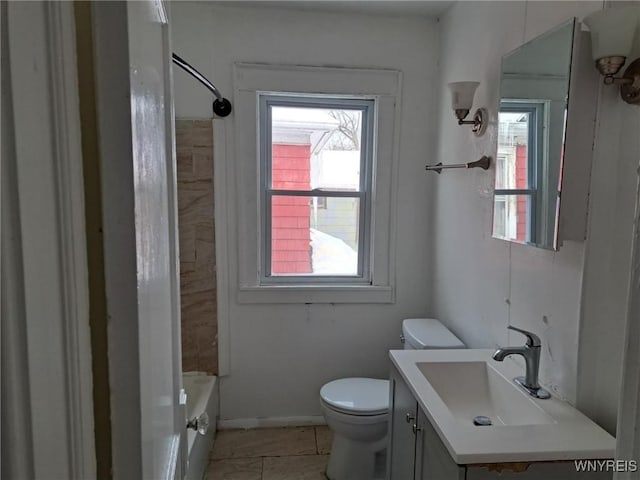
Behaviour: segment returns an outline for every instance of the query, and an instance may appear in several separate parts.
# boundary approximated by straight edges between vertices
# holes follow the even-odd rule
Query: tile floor
[[[211,459],[205,474],[204,480],[326,480],[325,472],[332,439],[331,431],[325,426],[311,427],[268,428],[245,430],[226,430],[218,431],[211,455]]]

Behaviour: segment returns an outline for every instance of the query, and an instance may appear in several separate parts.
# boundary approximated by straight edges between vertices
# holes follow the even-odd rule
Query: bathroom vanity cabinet
[[[456,464],[451,458],[408,387],[397,370],[393,367],[390,382],[390,441],[388,449],[388,480],[436,479],[465,480],[465,475],[464,467]]]
[[[460,465],[455,462],[398,370],[392,365],[390,380],[390,411],[387,480],[488,480],[492,479],[507,480],[601,480],[612,478],[613,472],[577,472],[574,461],[528,462],[480,464],[472,464]]]

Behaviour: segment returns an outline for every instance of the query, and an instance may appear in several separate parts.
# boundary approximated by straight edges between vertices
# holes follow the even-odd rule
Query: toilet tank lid
[[[427,318],[412,318],[403,320],[402,326],[403,334],[405,339],[414,349],[454,349],[465,348],[465,345],[448,329],[437,319]]]

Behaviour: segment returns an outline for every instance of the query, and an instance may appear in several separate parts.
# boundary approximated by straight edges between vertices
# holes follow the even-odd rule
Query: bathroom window
[[[367,98],[324,97],[275,94],[260,94],[259,99],[259,138],[260,148],[261,284],[320,284],[325,283],[370,284],[371,190],[373,166],[373,129],[375,100]]]
[[[340,304],[345,303],[378,304],[395,302],[397,206],[397,179],[399,124],[402,103],[400,99],[402,76],[400,71],[363,68],[271,65],[238,63],[234,67],[234,119],[214,124],[214,135],[229,142],[214,142],[219,150],[213,158],[230,160],[217,163],[216,214],[227,233],[217,247],[220,257],[229,261],[228,269],[218,268],[219,286],[228,272],[237,273],[237,301],[242,304],[298,304],[305,303]]]
[[[536,243],[536,225],[540,201],[539,177],[542,171],[544,159],[542,158],[544,135],[545,103],[528,100],[510,101],[501,103],[499,115],[499,128],[498,151],[496,165],[496,179],[494,221],[494,235],[501,238],[516,239],[523,243]]]

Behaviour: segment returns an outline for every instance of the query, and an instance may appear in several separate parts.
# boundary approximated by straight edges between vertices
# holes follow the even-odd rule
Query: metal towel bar
[[[444,165],[441,163],[434,165],[427,165],[424,170],[431,171],[436,171],[439,175],[443,169],[460,169],[481,168],[486,170],[490,167],[491,161],[491,157],[483,156],[479,160],[472,162],[467,163],[455,164]]]

